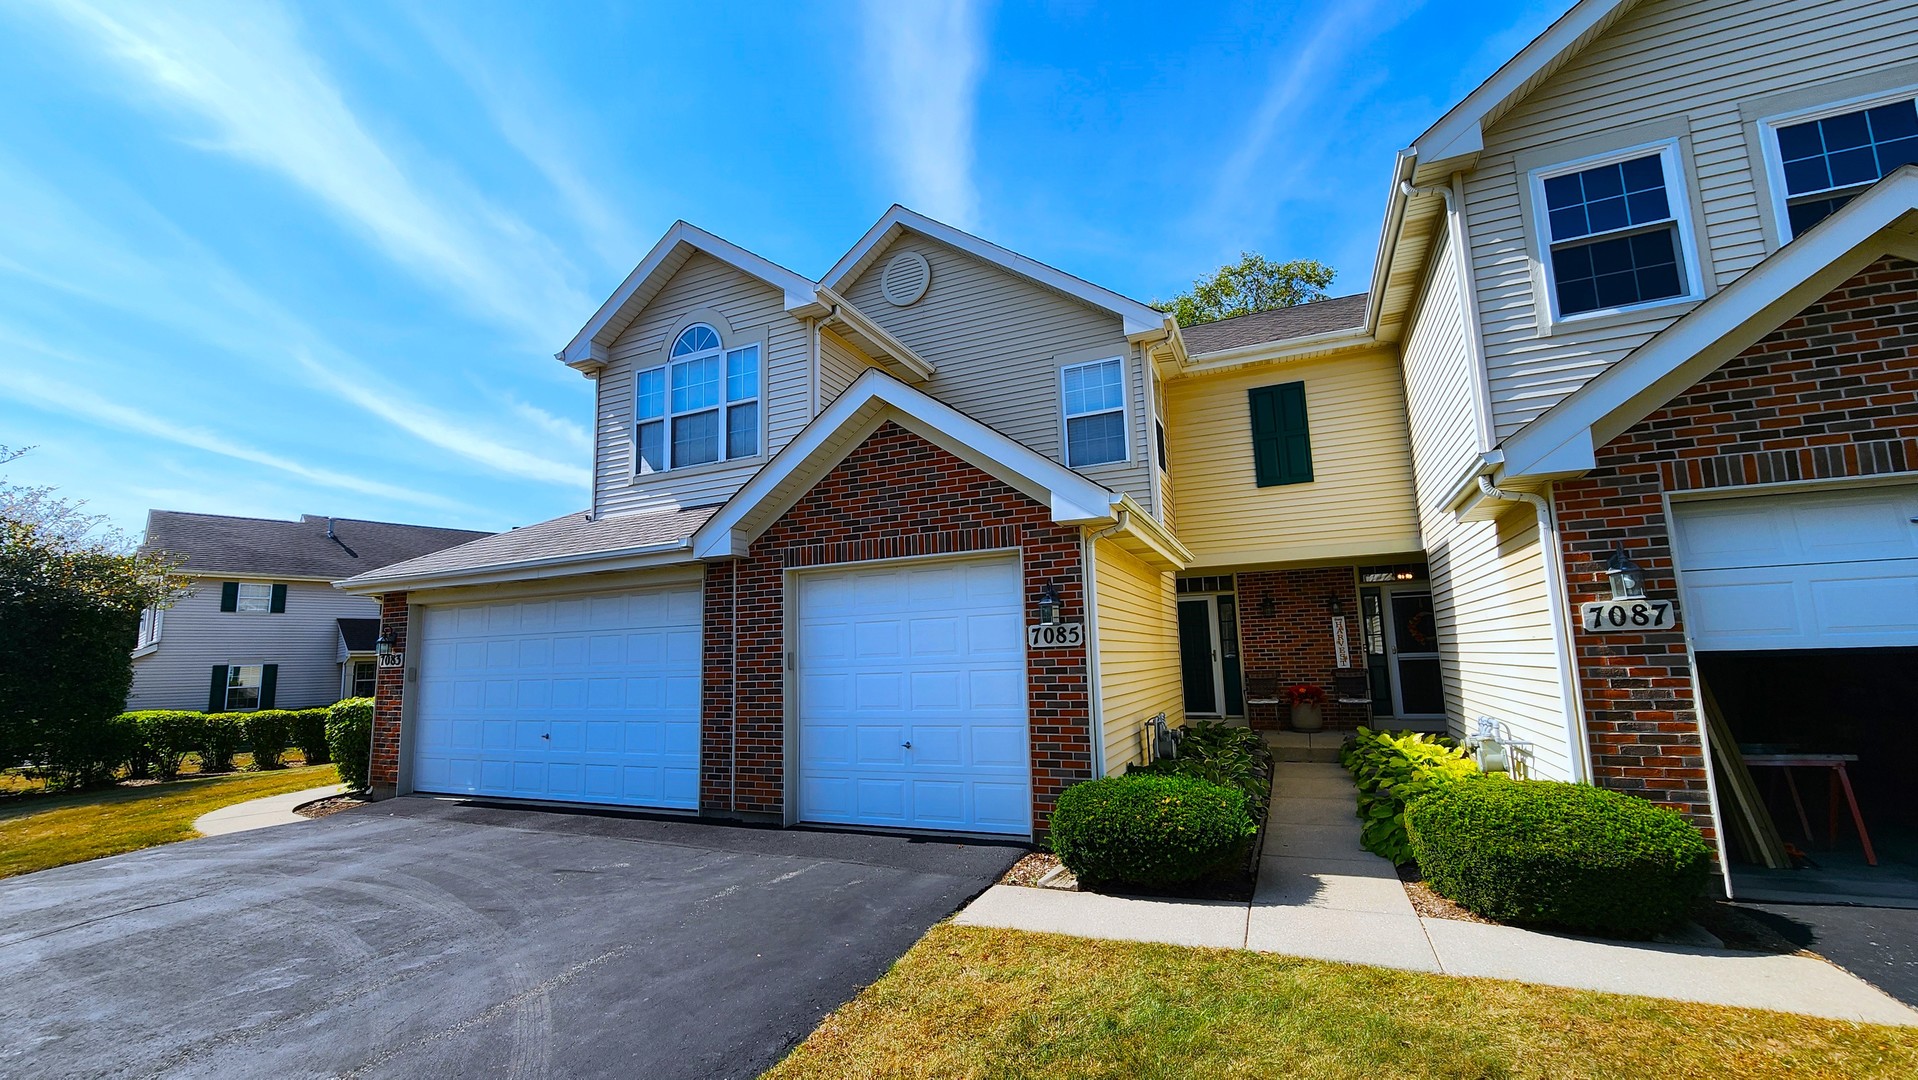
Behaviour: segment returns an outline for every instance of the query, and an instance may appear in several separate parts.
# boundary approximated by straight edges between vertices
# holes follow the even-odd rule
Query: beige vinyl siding
[[[810,419],[812,366],[810,332],[806,325],[785,312],[780,290],[701,252],[690,257],[611,347],[611,360],[598,379],[598,443],[595,461],[595,511],[610,514],[719,504],[732,495],[770,456],[784,446]],[[696,466],[683,473],[669,472],[633,479],[633,401],[635,372],[663,362],[668,337],[685,317],[701,309],[717,313],[718,328],[729,347],[755,340],[762,342],[762,408],[765,446],[761,455],[741,462]]]
[[[1772,211],[1756,183],[1765,161],[1740,108],[1772,95],[1888,70],[1918,60],[1918,22],[1908,0],[1790,0],[1775,3],[1659,0],[1642,4],[1489,129],[1477,168],[1465,178],[1466,207],[1497,432],[1507,436],[1615,362],[1688,309],[1687,303],[1656,307],[1643,314],[1564,324],[1540,337],[1543,277],[1532,249],[1533,224],[1522,210],[1519,193],[1526,179],[1522,165],[1564,143],[1569,160],[1600,151],[1608,133],[1616,136],[1614,150],[1659,138],[1680,137],[1685,177],[1702,219],[1694,221],[1706,294],[1727,284],[1761,260],[1774,242]]]
[[[1103,719],[1105,767],[1108,774],[1119,772],[1129,763],[1143,760],[1142,729],[1145,721],[1162,711],[1175,727],[1183,722],[1183,701],[1177,635],[1176,587],[1173,575],[1155,571],[1107,539],[1094,543],[1094,570],[1101,714]]]
[[[220,612],[221,581],[273,579],[232,577],[195,578],[192,593],[164,612],[161,639],[155,652],[133,659],[134,677],[126,708],[203,710],[208,704],[211,668],[216,663],[278,663],[275,707],[294,708],[332,704],[341,694],[337,618],[378,618],[379,606],[372,598],[345,594],[325,582],[279,580],[288,586],[284,613]]]
[[[1166,383],[1170,472],[1179,501],[1178,539],[1194,552],[1194,569],[1407,552],[1420,547],[1399,363],[1389,349],[1357,355],[1170,380]],[[1261,488],[1256,485],[1248,390],[1295,381],[1304,381],[1314,479],[1310,482]]]
[[[842,393],[866,370],[875,366],[855,350],[848,347],[829,334],[822,334],[820,340],[818,410],[822,410]]]
[[[1404,369],[1413,462],[1419,493],[1419,521],[1431,579],[1449,726],[1454,733],[1471,732],[1479,716],[1494,716],[1511,726],[1516,738],[1536,744],[1534,767],[1539,776],[1566,778],[1565,730],[1535,513],[1520,505],[1498,522],[1459,522],[1444,499],[1468,473],[1476,456],[1465,319],[1455,286],[1457,270],[1448,245],[1440,241],[1420,299],[1413,311],[1404,346]]]
[[[1125,462],[1086,468],[1079,472],[1151,508],[1142,356],[1126,341],[1120,317],[1068,298],[938,242],[907,232],[878,254],[845,292],[847,300],[934,366],[936,374],[920,388],[936,398],[1037,451],[1064,463],[1059,356],[1088,361],[1101,355],[1124,357],[1127,376],[1129,459]],[[906,308],[895,307],[883,297],[879,278],[892,255],[909,249],[925,257],[931,269],[931,284],[924,297]]]

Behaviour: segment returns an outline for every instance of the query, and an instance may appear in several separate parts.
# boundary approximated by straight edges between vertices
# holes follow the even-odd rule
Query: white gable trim
[[[682,220],[675,223],[556,357],[569,366],[589,374],[609,361],[611,345],[632,322],[691,251],[703,252],[783,291],[788,312],[816,305],[815,283],[762,257]]]
[[[1606,444],[1877,258],[1912,251],[1912,217],[1918,214],[1918,166],[1904,166],[1698,306],[1505,441],[1505,476],[1563,475],[1590,467],[1591,449]]]
[[[1106,525],[1118,521],[1116,509],[1123,497],[885,373],[869,369],[730,499],[693,537],[693,552],[700,558],[743,557],[752,542],[885,421],[893,421],[1049,506],[1054,522],[1069,525]]]
[[[844,289],[901,231],[915,231],[1043,286],[1120,317],[1128,339],[1157,338],[1173,333],[1170,317],[1149,306],[896,204],[895,203],[823,277],[820,284],[836,292]]]
[[[1495,121],[1539,82],[1563,66],[1589,41],[1588,36],[1605,29],[1634,6],[1638,0],[1581,0],[1436,122],[1412,144],[1422,164],[1476,153],[1483,148],[1483,127]]]

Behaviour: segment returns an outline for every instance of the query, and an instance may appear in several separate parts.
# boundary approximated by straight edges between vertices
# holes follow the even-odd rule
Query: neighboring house
[[[298,522],[150,510],[142,550],[179,556],[192,591],[169,608],[144,612],[133,657],[134,677],[126,708],[231,711],[325,705],[356,693],[372,693],[378,604],[331,588],[329,581],[483,537],[487,533],[307,515]]]
[[[1825,700],[1889,678],[1909,691],[1918,631],[1917,253],[1918,158],[1918,25],[1909,3],[1582,2],[1399,155],[1369,293],[1183,329],[1147,306],[896,206],[816,282],[684,223],[676,224],[558,357],[596,383],[594,490],[588,510],[342,581],[351,593],[381,596],[385,632],[405,643],[405,667],[379,673],[374,776],[381,793],[421,791],[662,807],[770,819],[1033,835],[1063,786],[1137,762],[1151,717],[1240,716],[1270,727],[1273,690],[1302,681],[1329,691],[1329,722],[1471,730],[1492,717],[1534,776],[1594,781],[1679,807],[1717,835],[1696,673],[1720,666],[1721,698],[1763,683],[1774,701]],[[1606,559],[1623,544],[1670,628],[1582,630],[1579,605],[1607,596]],[[1914,729],[1885,713],[1846,723],[1881,764]]]

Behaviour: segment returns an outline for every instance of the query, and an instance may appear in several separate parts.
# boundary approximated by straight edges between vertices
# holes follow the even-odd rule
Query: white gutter
[[[1589,742],[1572,650],[1566,603],[1564,570],[1554,510],[1550,500],[1534,493],[1505,491],[1496,487],[1489,476],[1481,475],[1476,479],[1481,492],[1488,497],[1509,501],[1525,502],[1533,507],[1537,515],[1555,657],[1559,671],[1562,705],[1565,714],[1568,761],[1572,783],[1585,783],[1590,781]]]
[[[357,596],[427,587],[435,588],[526,580],[643,568],[691,561],[692,541],[689,537],[667,543],[477,566],[449,572],[411,577],[357,577],[332,582],[334,587]]]
[[[1256,363],[1277,361],[1345,349],[1364,347],[1376,343],[1373,334],[1364,327],[1355,327],[1237,347],[1194,355],[1180,371],[1181,376],[1199,375],[1214,371]]]
[[[1418,196],[1435,194],[1442,195],[1446,207],[1448,242],[1457,271],[1457,297],[1464,318],[1469,370],[1474,395],[1477,447],[1481,455],[1496,446],[1492,425],[1488,367],[1483,345],[1482,328],[1467,237],[1468,231],[1464,208],[1462,174],[1454,172],[1443,186],[1415,187],[1408,181],[1401,182],[1400,189],[1407,199]]]
[[[1382,312],[1382,306],[1391,264],[1403,227],[1407,200],[1403,188],[1411,179],[1416,168],[1417,151],[1415,147],[1407,147],[1397,153],[1379,247],[1375,255],[1364,327],[1368,333],[1376,334]]]

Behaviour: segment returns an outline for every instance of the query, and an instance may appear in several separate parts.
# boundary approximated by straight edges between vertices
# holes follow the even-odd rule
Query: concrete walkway
[[[996,885],[955,916],[959,924],[1089,937],[1256,950],[1311,958],[1452,975],[1491,978],[1878,1023],[1918,1026],[1918,1013],[1836,966],[1811,957],[1771,955],[1685,945],[1621,943],[1418,916],[1390,864],[1361,848],[1350,776],[1336,764],[1280,762],[1257,887],[1251,903],[1141,899]]]
[[[247,831],[308,820],[292,812],[300,805],[343,793],[346,789],[344,784],[335,784],[237,803],[211,811],[195,820],[192,826],[205,837]]]

